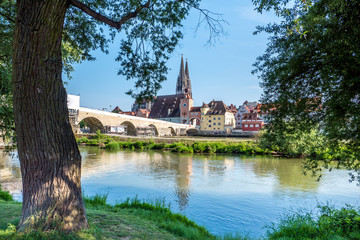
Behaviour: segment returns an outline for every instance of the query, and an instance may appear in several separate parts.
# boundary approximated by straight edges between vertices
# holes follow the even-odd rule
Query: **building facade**
[[[208,104],[203,104],[200,110],[201,112],[200,131],[206,133],[230,133],[235,126],[235,120],[233,112],[221,101],[217,101],[213,100]]]

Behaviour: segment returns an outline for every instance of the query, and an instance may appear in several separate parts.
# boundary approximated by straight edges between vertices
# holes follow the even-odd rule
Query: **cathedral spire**
[[[177,80],[176,89],[176,94],[189,94],[191,98],[192,97],[191,84],[191,80],[190,82],[188,63],[186,59],[186,66],[184,70],[184,63],[183,56],[182,54],[181,61],[179,75]]]

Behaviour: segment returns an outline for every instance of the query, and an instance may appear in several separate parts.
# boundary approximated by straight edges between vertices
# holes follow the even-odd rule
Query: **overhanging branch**
[[[15,23],[15,21],[10,17],[0,12],[1,17],[2,16],[9,21],[12,21],[10,22]]]
[[[74,6],[78,8],[95,19],[117,29],[120,29],[122,25],[128,21],[129,20],[136,17],[140,12],[142,9],[149,8],[151,0],[148,0],[147,3],[141,5],[141,4],[132,12],[130,12],[124,16],[118,21],[115,21],[91,9],[90,7],[83,3],[77,0],[70,0],[70,3]]]

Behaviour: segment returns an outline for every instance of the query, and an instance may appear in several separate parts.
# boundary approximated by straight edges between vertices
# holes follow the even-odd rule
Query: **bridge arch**
[[[186,129],[186,134],[190,136],[196,135],[199,134],[199,130],[195,129],[196,128],[192,128],[187,130]]]
[[[176,132],[173,127],[169,127],[171,136],[176,136],[177,135]]]
[[[90,128],[90,133],[94,133],[98,130],[100,130],[101,133],[104,133],[104,126],[102,122],[98,119],[94,117],[86,117],[80,121],[84,121],[86,125]]]
[[[136,136],[137,136],[137,131],[135,125],[129,121],[125,121],[121,123],[121,125],[126,126],[127,131],[127,135]]]
[[[155,136],[159,136],[159,132],[157,127],[153,124],[151,124],[148,126],[154,128],[154,134]]]
[[[189,123],[192,125],[200,125],[200,118],[196,117],[191,118],[189,119]]]

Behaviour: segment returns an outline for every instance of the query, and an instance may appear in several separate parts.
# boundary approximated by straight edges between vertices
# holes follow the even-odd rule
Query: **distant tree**
[[[23,205],[22,216],[18,227],[21,231],[34,227],[49,229],[56,227],[71,231],[88,227],[85,211],[81,195],[81,158],[68,118],[68,111],[66,103],[66,94],[62,80],[62,71],[71,72],[71,63],[86,60],[94,60],[89,51],[99,48],[107,53],[108,43],[114,40],[116,34],[121,33],[119,56],[116,60],[120,62],[119,74],[125,75],[127,79],[136,79],[135,86],[139,92],[130,91],[129,95],[148,97],[153,95],[164,81],[167,70],[166,62],[181,38],[181,23],[192,8],[198,9],[209,24],[212,33],[221,31],[221,20],[206,10],[199,8],[199,0],[108,0],[104,1],[76,0],[45,0],[41,1],[9,0],[0,3],[0,35],[1,97],[7,98],[7,103],[1,104],[7,107],[11,106],[10,77],[12,81],[13,110],[23,185]],[[7,123],[3,119],[12,119],[10,113],[0,120],[2,124],[7,124],[4,129],[14,125]],[[108,39],[104,33],[104,26],[110,26]]]
[[[257,59],[255,72],[261,80],[261,85],[264,91],[261,101],[268,110],[273,109],[266,135],[269,139],[282,139],[289,134],[298,134],[299,138],[317,128],[317,132],[325,137],[322,143],[317,143],[317,154],[308,157],[305,168],[316,174],[321,170],[319,160],[324,160],[325,167],[330,167],[329,160],[337,160],[337,167],[343,167],[356,172],[350,176],[352,180],[359,180],[360,160],[360,40],[360,0],[299,0],[290,2],[286,0],[253,0],[260,11],[273,9],[283,20],[279,23],[271,24],[257,29],[256,33],[266,32],[271,34],[266,52]]]

